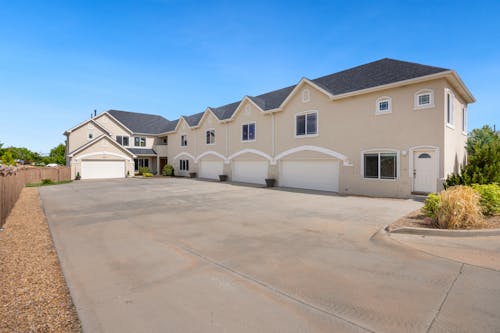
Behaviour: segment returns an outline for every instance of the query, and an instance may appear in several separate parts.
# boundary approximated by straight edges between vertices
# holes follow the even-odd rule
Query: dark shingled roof
[[[135,155],[156,155],[156,153],[153,149],[135,148],[127,148],[129,151]]]
[[[110,114],[134,133],[138,133],[157,134],[165,132],[165,128],[169,127],[170,121],[159,115],[146,114],[142,113],[114,110],[109,110],[108,113]]]
[[[448,69],[385,58],[380,60],[311,80],[317,85],[333,95],[337,95],[416,78],[441,72],[448,71]],[[174,131],[179,120],[169,121],[161,116],[121,111],[112,110],[108,112],[134,132],[156,134]],[[247,96],[264,111],[278,108],[297,85],[287,87],[256,96]],[[225,120],[231,118],[241,101],[237,101],[220,107],[210,108],[219,120]],[[204,112],[184,117],[190,126],[197,126],[202,117]]]

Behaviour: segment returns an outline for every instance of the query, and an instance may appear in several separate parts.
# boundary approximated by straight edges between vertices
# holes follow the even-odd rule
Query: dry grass
[[[440,203],[437,213],[437,223],[439,228],[448,229],[471,229],[482,228],[485,223],[480,203],[480,196],[478,192],[472,188],[467,186],[455,186],[439,193]]]
[[[21,193],[20,197],[13,209],[4,226],[5,230],[0,233],[0,273],[1,279],[0,292],[0,332],[81,332],[80,324],[65,282],[40,203],[38,188],[24,188]]]

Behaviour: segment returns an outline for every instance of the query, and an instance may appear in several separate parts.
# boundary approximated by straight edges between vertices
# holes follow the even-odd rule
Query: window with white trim
[[[301,136],[299,137],[305,136],[318,135],[318,111],[308,111],[300,114],[296,114],[295,127],[295,136]]]
[[[463,107],[462,110],[462,130],[465,134],[467,131],[467,111],[466,107]]]
[[[116,142],[123,146],[129,146],[129,136],[116,136]]]
[[[421,109],[434,107],[434,104],[433,91],[429,89],[422,89],[424,90],[420,90],[415,93],[415,98],[414,105],[415,109]]]
[[[255,141],[256,139],[256,124],[257,123],[254,122],[250,123],[242,124],[242,141]]]
[[[146,145],[146,137],[134,137],[134,146],[137,147],[145,147]]]
[[[449,92],[447,92],[446,95],[446,114],[447,124],[453,126],[453,95]]]
[[[376,100],[376,114],[384,114],[391,113],[392,111],[392,105],[391,98],[389,97],[384,97],[386,96],[382,97],[381,97]]]
[[[371,152],[367,153],[364,153],[363,156],[364,178],[371,179],[392,179],[392,180],[397,178],[397,153],[387,152]]]
[[[179,170],[182,171],[189,171],[189,160],[179,160]]]
[[[181,135],[181,146],[187,146],[188,144],[187,139],[187,135]]]
[[[91,130],[89,130],[88,133],[88,140],[92,140],[94,137],[94,132]]]
[[[310,100],[310,93],[309,89],[304,89],[302,92],[302,102],[309,102]]]
[[[206,131],[206,143],[207,145],[211,145],[215,144],[215,129],[210,129]]]
[[[139,168],[145,167],[149,168],[149,158],[137,158],[139,159],[134,159],[134,169],[135,171],[139,171]]]

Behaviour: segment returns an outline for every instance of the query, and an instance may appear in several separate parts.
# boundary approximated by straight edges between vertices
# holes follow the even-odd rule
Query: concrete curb
[[[500,235],[500,229],[493,229],[471,230],[453,230],[439,229],[423,228],[407,227],[403,227],[392,230],[391,231],[389,225],[384,228],[385,232],[396,234],[407,234],[427,236],[455,237],[469,237],[492,236],[496,236]]]

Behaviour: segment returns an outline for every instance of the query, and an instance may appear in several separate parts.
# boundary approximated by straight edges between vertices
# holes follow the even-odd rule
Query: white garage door
[[[82,161],[81,168],[81,179],[95,179],[118,178],[125,178],[125,165],[124,161]]]
[[[268,161],[232,161],[232,181],[241,182],[260,184],[265,184],[265,180],[268,175]]]
[[[218,179],[219,175],[223,174],[223,161],[203,161],[203,159],[200,163],[199,168],[199,177],[201,178],[214,179]]]
[[[287,187],[299,188],[338,192],[339,166],[339,161],[282,161],[281,164],[279,184],[280,186]]]

